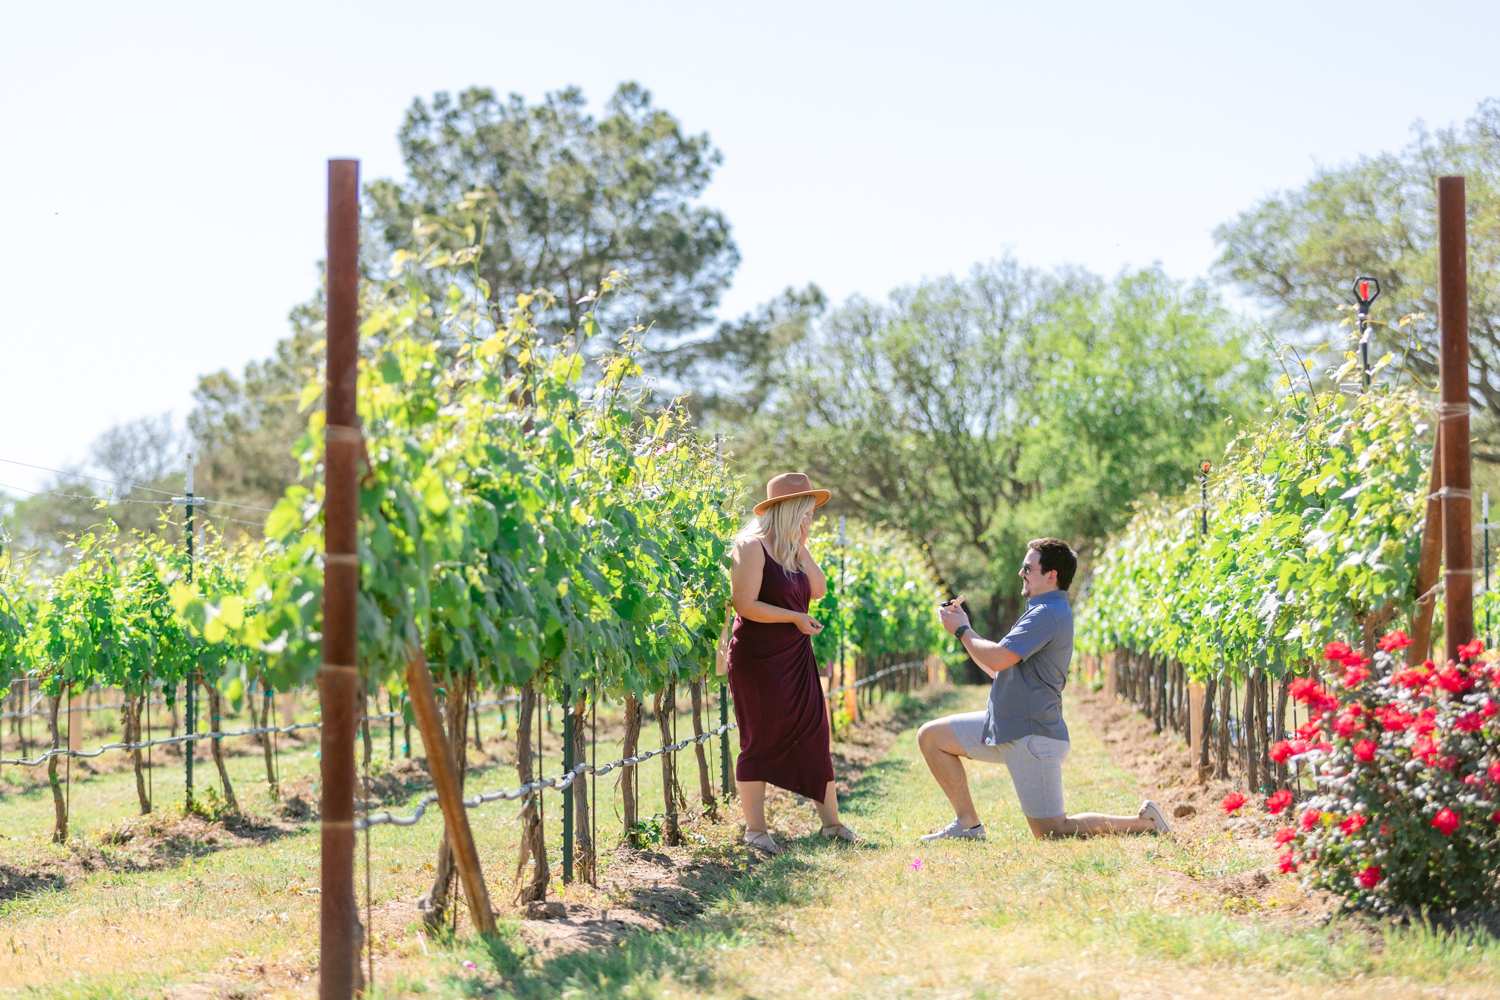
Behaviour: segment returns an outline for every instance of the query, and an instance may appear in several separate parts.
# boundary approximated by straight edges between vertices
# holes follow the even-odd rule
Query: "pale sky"
[[[692,132],[708,131],[726,159],[702,200],[726,212],[744,259],[719,314],[736,317],[790,285],[816,281],[837,301],[968,268],[1009,251],[1027,265],[1080,264],[1103,274],[1160,261],[1177,278],[1204,276],[1216,254],[1210,231],[1266,193],[1302,184],[1316,168],[1404,145],[1417,118],[1439,127],[1466,119],[1485,96],[1500,96],[1500,4],[1493,3],[841,3],[388,3],[8,3],[0,33],[0,210],[6,237],[0,245],[0,459],[58,468],[85,461],[91,441],[115,422],[167,411],[186,416],[196,375],[266,355],[286,330],[286,311],[313,291],[322,247],[327,157],[360,157],[364,179],[402,175],[395,133],[412,97],[479,84],[532,99],[574,83],[598,106],[622,79],[638,80]],[[36,489],[48,474],[0,462],[0,484]]]

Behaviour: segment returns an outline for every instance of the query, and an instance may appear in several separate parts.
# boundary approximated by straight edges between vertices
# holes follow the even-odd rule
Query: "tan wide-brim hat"
[[[813,489],[808,475],[801,473],[783,473],[772,478],[767,485],[767,499],[754,507],[754,513],[758,516],[775,503],[788,499],[805,496],[812,496],[816,498],[815,507],[825,505],[831,498],[831,490]]]

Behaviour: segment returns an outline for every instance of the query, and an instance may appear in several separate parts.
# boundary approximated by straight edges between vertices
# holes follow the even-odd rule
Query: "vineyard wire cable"
[[[462,805],[467,809],[473,809],[490,802],[513,801],[550,788],[560,792],[569,789],[577,778],[585,773],[606,774],[617,768],[624,769],[636,767],[659,755],[679,752],[688,746],[723,734],[726,729],[718,729],[671,744],[611,762],[598,769],[582,762],[569,771],[555,778],[537,779],[513,789],[478,794],[462,800]],[[423,796],[412,815],[405,817],[394,816],[387,810],[370,818],[370,825],[389,825],[409,827],[421,821],[430,807],[439,800],[434,791]],[[356,831],[364,828],[363,820],[355,820]],[[737,724],[729,724],[726,728],[737,728]]]

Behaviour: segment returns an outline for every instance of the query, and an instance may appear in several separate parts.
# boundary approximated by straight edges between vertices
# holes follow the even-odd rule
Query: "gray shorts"
[[[1070,753],[1070,742],[1033,734],[998,746],[983,743],[983,732],[987,712],[980,711],[949,716],[942,720],[948,724],[969,757],[976,761],[1005,764],[1011,776],[1022,813],[1029,818],[1051,818],[1065,815],[1061,766]]]

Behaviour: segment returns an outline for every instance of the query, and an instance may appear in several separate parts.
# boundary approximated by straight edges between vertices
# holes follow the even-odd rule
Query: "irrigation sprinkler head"
[[[1358,308],[1362,325],[1368,314],[1371,306],[1380,294],[1380,285],[1378,279],[1370,276],[1362,275],[1355,279],[1352,289]]]

